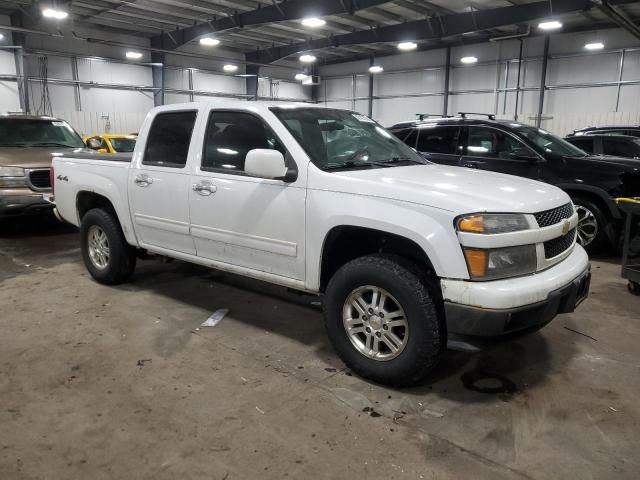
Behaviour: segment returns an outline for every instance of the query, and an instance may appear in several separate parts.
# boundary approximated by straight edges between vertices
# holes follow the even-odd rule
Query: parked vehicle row
[[[465,341],[539,329],[560,313],[571,312],[588,294],[590,271],[588,256],[576,242],[578,215],[568,194],[550,184],[492,172],[439,165],[429,162],[368,117],[353,112],[303,104],[236,102],[182,104],[155,108],[147,116],[132,156],[87,154],[80,150],[53,159],[54,197],[58,217],[80,227],[82,255],[87,269],[96,281],[110,285],[130,279],[140,253],[167,256],[239,274],[322,296],[327,333],[339,355],[354,372],[378,382],[396,385],[415,384],[437,365],[449,339]],[[477,154],[493,152],[497,141],[515,141],[498,128],[470,133],[470,146],[455,144],[455,148]],[[447,130],[435,141],[445,150],[451,131]],[[467,132],[452,123],[455,138],[464,138]],[[481,163],[485,157],[466,160]]]
[[[589,252],[595,252],[607,246],[616,245],[619,237],[619,228],[622,216],[613,198],[637,194],[640,190],[640,162],[629,158],[592,155],[566,141],[543,130],[513,121],[495,120],[491,114],[484,119],[462,117],[432,118],[401,123],[389,128],[392,132],[430,161],[437,163],[505,173],[542,181],[559,187],[570,195],[580,218],[577,231],[578,240]]]
[[[70,125],[63,120],[51,117],[15,114],[0,116],[0,219],[20,215],[51,213],[52,205],[42,197],[51,191],[50,169],[52,158],[71,152],[80,153],[88,153],[87,145]],[[135,145],[136,135],[101,135],[87,138],[89,148],[105,153],[124,152],[132,152]]]

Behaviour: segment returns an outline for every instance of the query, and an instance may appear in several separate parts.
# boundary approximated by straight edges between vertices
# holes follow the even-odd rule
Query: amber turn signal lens
[[[484,233],[484,220],[483,216],[477,215],[463,218],[459,220],[458,225],[458,229],[463,232],[480,233]]]
[[[481,278],[486,276],[487,272],[487,267],[488,253],[486,250],[474,249],[468,249],[464,248],[464,253],[470,275],[474,278]]]

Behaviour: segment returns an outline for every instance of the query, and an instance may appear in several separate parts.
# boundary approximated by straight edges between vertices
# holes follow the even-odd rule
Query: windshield
[[[65,121],[32,119],[0,118],[0,147],[47,147],[80,148],[84,147],[84,143],[77,133]]]
[[[577,157],[583,157],[588,155],[587,153],[576,146],[544,130],[519,124],[516,131],[546,152],[562,156]],[[515,126],[517,124],[511,124]]]
[[[136,139],[132,138],[118,138],[120,139],[113,138],[109,139],[109,140],[114,150],[119,153],[126,153],[133,152],[136,144]]]
[[[295,108],[271,108],[272,112],[278,117],[303,148],[316,166],[324,170],[332,170],[346,168],[379,168],[400,165],[429,163],[420,156],[412,149],[367,117],[350,111],[319,108],[293,107]]]

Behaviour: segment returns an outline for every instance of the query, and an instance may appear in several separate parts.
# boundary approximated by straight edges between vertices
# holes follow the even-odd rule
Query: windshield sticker
[[[65,127],[65,123],[60,121],[55,121],[51,123],[53,124],[51,125],[58,127]]]
[[[375,123],[375,121],[366,116],[359,114],[352,114],[353,117],[362,122],[369,123]]]

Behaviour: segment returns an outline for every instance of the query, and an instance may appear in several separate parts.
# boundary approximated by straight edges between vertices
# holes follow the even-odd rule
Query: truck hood
[[[86,152],[91,150],[79,148],[43,147],[2,147],[0,150],[0,166],[13,166],[27,168],[49,168],[53,157],[63,154]]]
[[[410,202],[450,211],[457,215],[482,211],[502,212],[533,213],[557,207],[570,201],[568,195],[557,187],[528,179],[499,173],[456,167],[428,164],[327,173],[318,179],[318,187],[323,189]]]

